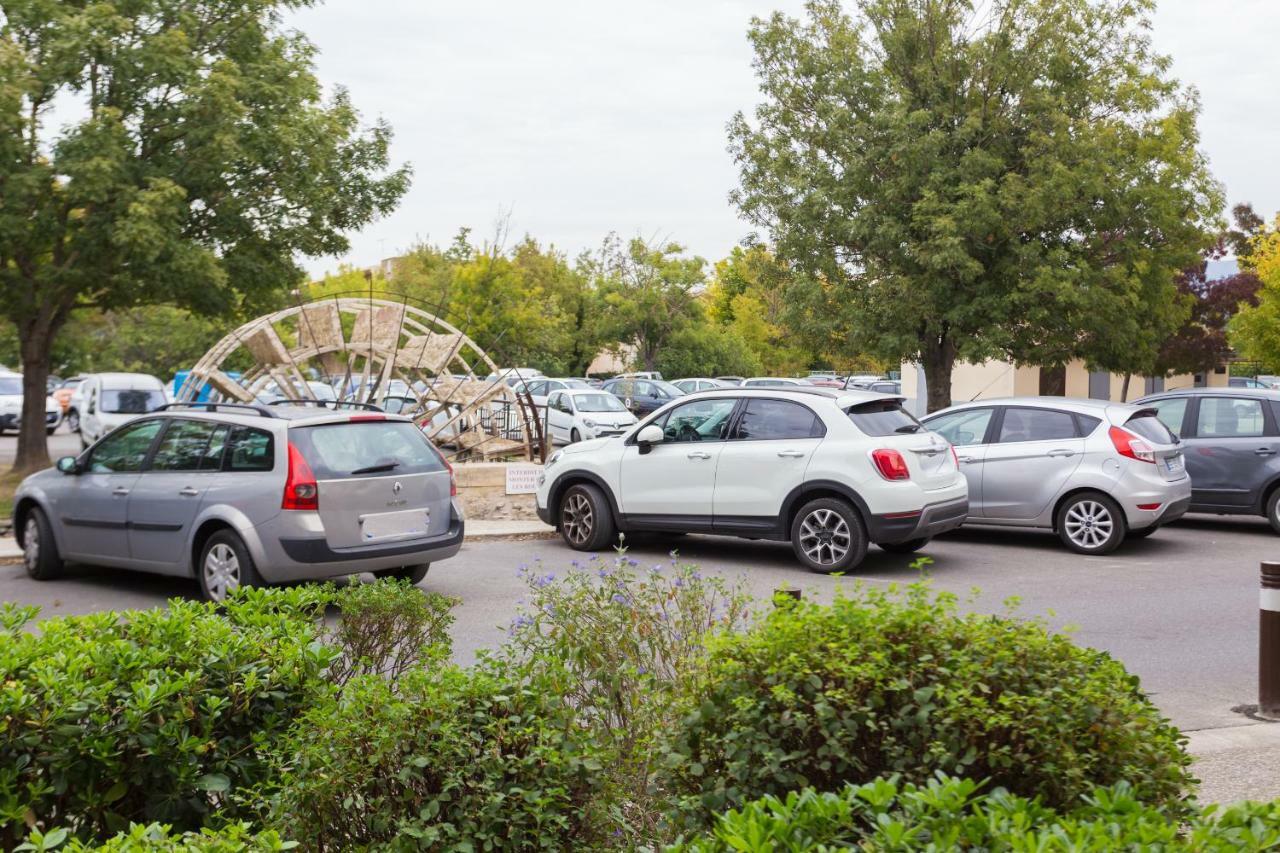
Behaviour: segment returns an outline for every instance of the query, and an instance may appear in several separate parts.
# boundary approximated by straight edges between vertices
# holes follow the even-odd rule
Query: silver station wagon
[[[422,581],[430,563],[456,555],[464,535],[452,469],[410,419],[381,413],[298,405],[175,404],[119,427],[77,457],[61,458],[56,467],[25,478],[14,496],[14,527],[29,575],[40,580],[58,577],[67,561],[196,578],[206,599],[221,600],[233,587],[328,578],[362,572]]]

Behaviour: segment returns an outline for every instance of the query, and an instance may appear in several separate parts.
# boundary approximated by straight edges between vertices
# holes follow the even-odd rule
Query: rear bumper
[[[1145,529],[1152,526],[1162,526],[1177,520],[1189,510],[1191,502],[1190,496],[1166,504],[1162,509],[1150,514],[1155,517],[1151,524],[1140,527],[1131,527],[1131,529]]]
[[[961,526],[968,516],[969,506],[967,497],[927,505],[917,512],[909,514],[895,513],[884,515],[872,515],[868,520],[868,533],[871,542],[893,544],[916,539],[936,536]]]
[[[464,536],[464,521],[455,515],[447,532],[438,535],[403,543],[335,549],[322,537],[279,538],[278,543],[284,558],[260,568],[264,577],[271,582],[301,581],[436,562],[454,556],[460,550]]]

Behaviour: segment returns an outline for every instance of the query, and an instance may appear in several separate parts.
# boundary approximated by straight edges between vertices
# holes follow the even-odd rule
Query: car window
[[[737,402],[734,398],[696,401],[677,406],[670,411],[663,426],[665,442],[676,442],[717,441],[723,440],[727,432],[730,418]]]
[[[612,393],[622,397],[632,396],[634,384],[631,380],[622,380],[604,387]]]
[[[326,480],[368,476],[400,476],[444,471],[444,463],[421,431],[413,423],[397,421],[369,421],[343,423],[297,428],[290,431],[290,440],[303,455],[319,480]]]
[[[1149,414],[1142,413],[1129,419],[1125,425],[1126,429],[1141,437],[1153,442],[1164,445],[1177,443],[1177,439],[1175,433],[1156,417]]]
[[[919,421],[901,407],[897,400],[875,400],[851,407],[848,411],[849,418],[860,431],[869,436],[885,436],[894,434],[918,432],[921,428]]]
[[[155,410],[167,402],[163,391],[154,389],[103,389],[101,397],[101,408],[103,412],[117,414],[144,414]]]
[[[237,426],[232,428],[229,435],[225,471],[250,472],[271,471],[274,466],[274,443],[270,432],[254,428]]]
[[[1197,421],[1197,437],[1202,438],[1225,437],[1253,437],[1265,435],[1265,424],[1261,400],[1223,397],[1201,397]]]
[[[214,458],[220,461],[222,446],[220,441],[215,448],[211,446],[215,433],[220,429],[225,433],[226,428],[210,421],[190,420],[170,420],[150,465],[150,471],[185,471],[216,470],[217,466],[209,463],[210,451],[214,451]]]
[[[162,420],[152,419],[122,426],[110,434],[95,446],[91,452],[88,468],[92,473],[125,473],[141,471],[148,452],[162,425]]]
[[[1011,443],[1027,441],[1056,440],[1077,437],[1077,429],[1074,417],[1071,413],[1049,409],[1011,407],[1005,409],[999,435],[997,439],[998,443]]]
[[[634,381],[633,396],[656,396],[656,390],[651,382],[645,381]]]
[[[528,384],[528,393],[533,396],[545,396],[550,388],[550,383],[543,381],[535,381]]]
[[[1172,397],[1143,405],[1156,411],[1156,417],[1171,431],[1176,435],[1180,433],[1183,428],[1184,418],[1189,401],[1189,397]]]
[[[794,439],[820,437],[826,432],[822,423],[808,407],[791,401],[760,399],[749,399],[733,435],[734,440],[753,440]]]
[[[978,445],[984,442],[988,427],[995,409],[988,407],[962,410],[941,415],[924,421],[926,428],[940,435],[953,445],[958,446]]]

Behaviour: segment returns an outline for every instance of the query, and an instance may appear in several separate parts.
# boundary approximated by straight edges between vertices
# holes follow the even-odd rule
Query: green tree
[[[665,376],[672,378],[727,375],[748,376],[760,375],[764,370],[759,357],[745,340],[732,328],[702,322],[687,325],[670,336],[660,351],[654,366]]]
[[[779,14],[754,22],[750,32],[763,98],[751,120],[739,113],[728,129],[742,184],[732,197],[748,219],[769,229],[779,254],[808,278],[793,294],[808,301],[810,319],[831,339],[890,358],[923,362],[931,410],[949,404],[954,361],[998,357],[1053,367],[1080,355],[1100,363],[1112,363],[1117,343],[1140,329],[1169,328],[1185,316],[1175,297],[1174,274],[1194,260],[1221,196],[1196,148],[1198,103],[1167,72],[1169,62],[1149,46],[1150,0],[858,0],[854,19],[833,0],[815,0],[803,22]]]
[[[615,235],[610,235],[597,256],[586,261],[586,268],[594,277],[601,301],[600,338],[613,343],[635,345],[637,362],[646,370],[655,370],[663,347],[674,334],[704,316],[698,295],[705,284],[705,260],[699,257],[686,257],[682,246],[673,242],[656,246],[636,237],[625,244]]]
[[[1280,215],[1271,228],[1256,228],[1256,234],[1249,242],[1243,268],[1262,282],[1256,293],[1257,305],[1242,304],[1228,326],[1230,343],[1245,358],[1259,363],[1267,371],[1280,371]]]
[[[206,314],[272,300],[301,279],[296,257],[341,253],[348,245],[343,234],[392,209],[408,186],[408,168],[388,169],[389,129],[384,123],[362,130],[358,114],[342,90],[326,102],[312,68],[314,49],[303,36],[282,26],[281,14],[307,0],[136,0],[118,4],[37,0],[2,0],[0,12],[0,310],[18,329],[26,398],[15,468],[40,468],[48,463],[41,409],[52,344],[76,307],[119,309],[150,303],[168,303]]]
[[[808,341],[789,325],[787,294],[795,278],[790,268],[764,245],[736,246],[728,257],[716,263],[712,280],[707,291],[708,313],[711,319],[729,329],[744,342],[755,356],[758,371],[774,375],[784,375],[804,370],[815,361],[812,348],[805,345]]]

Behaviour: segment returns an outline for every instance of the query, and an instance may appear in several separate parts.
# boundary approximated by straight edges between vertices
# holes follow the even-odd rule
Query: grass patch
[[[0,526],[6,526],[11,521],[13,508],[13,496],[18,486],[27,474],[14,472],[6,469],[0,476]]]

